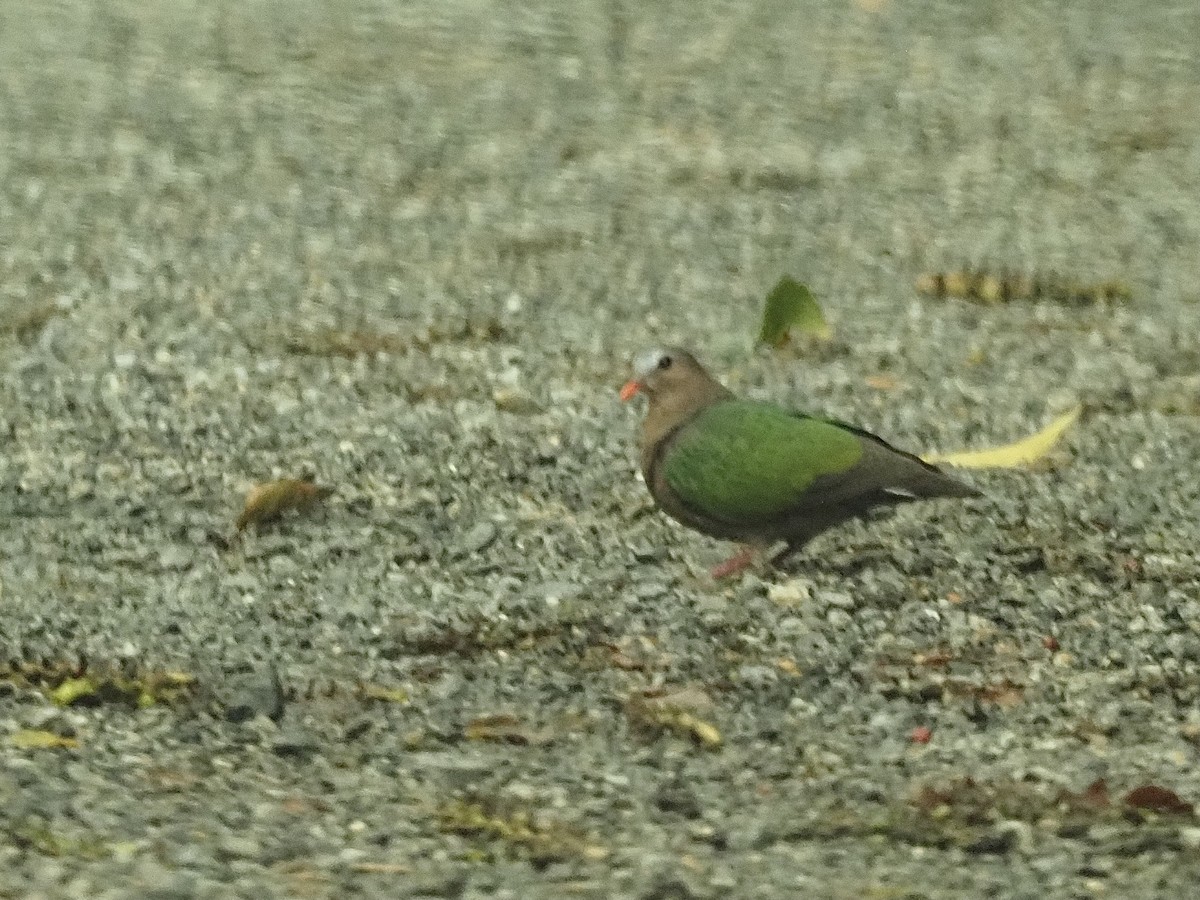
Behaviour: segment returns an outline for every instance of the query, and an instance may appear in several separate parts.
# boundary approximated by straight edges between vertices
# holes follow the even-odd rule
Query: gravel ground
[[[1127,2],[674,2],[157,3],[65,2],[0,6],[0,856],[0,897],[897,898],[1190,897],[1200,876],[1200,822],[1177,799],[1200,802],[1199,352],[1195,342],[1200,276],[1200,5],[1166,0],[1135,14]],[[714,585],[704,572],[729,549],[654,515],[635,470],[636,411],[615,401],[633,352],[665,339],[690,345],[737,389],[856,421],[918,451],[988,445],[1020,437],[1079,400],[1088,414],[1039,470],[969,473],[987,500],[924,506],[822,536],[792,570]],[[1127,281],[1134,299],[1114,309],[1020,302],[992,307],[916,296],[918,274],[965,265]],[[786,271],[814,287],[836,330],[831,346],[771,356],[750,350],[763,294]],[[305,474],[336,490],[321,506],[235,538],[232,523],[251,484]],[[89,683],[96,691],[65,707],[50,695]],[[69,746],[26,748],[41,733]]]

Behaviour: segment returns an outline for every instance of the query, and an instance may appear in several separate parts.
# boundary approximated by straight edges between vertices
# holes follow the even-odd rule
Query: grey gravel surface
[[[1121,805],[1128,790],[1152,783],[1199,802],[1200,280],[1200,7],[1190,0],[1128,2],[694,2],[138,3],[0,4],[0,897],[904,898],[1193,896],[1200,876],[1200,819]],[[853,420],[915,450],[1011,441],[1080,400],[1089,412],[1042,470],[971,473],[988,500],[917,508],[824,535],[792,569],[714,585],[704,572],[728,550],[652,514],[633,461],[636,412],[615,401],[631,353],[662,340],[689,344],[738,390]],[[1127,280],[1135,297],[1120,309],[1018,303],[992,308],[916,296],[919,273],[965,265]],[[812,285],[837,330],[832,347],[772,357],[750,351],[762,296],[784,271]],[[232,523],[251,484],[305,474],[336,489],[323,505],[234,539]],[[48,692],[77,673],[110,673],[102,694],[60,708]],[[673,728],[646,727],[655,689],[683,699]],[[185,672],[195,681],[137,703],[134,685]],[[76,745],[30,750],[13,741],[32,730]]]

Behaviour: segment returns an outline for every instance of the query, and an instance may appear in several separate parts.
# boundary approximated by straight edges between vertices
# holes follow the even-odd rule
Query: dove
[[[836,421],[791,411],[774,403],[738,398],[715,378],[684,348],[651,349],[634,360],[634,376],[619,392],[623,402],[642,394],[648,402],[640,433],[640,465],[647,487],[661,511],[684,525],[709,536],[739,542],[744,548],[711,571],[715,579],[732,575],[751,565],[758,554],[783,541],[783,546],[771,560],[776,566],[825,530],[878,509],[926,499],[980,497],[980,492],[943,471],[861,429]]]

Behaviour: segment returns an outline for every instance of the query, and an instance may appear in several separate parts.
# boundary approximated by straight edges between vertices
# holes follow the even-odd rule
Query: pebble
[[[843,609],[835,607],[829,610],[826,615],[826,621],[834,628],[838,629],[845,628],[851,625],[854,621],[852,615]]]
[[[290,728],[283,731],[271,744],[272,751],[278,755],[288,757],[304,757],[319,752],[322,745],[314,736],[294,728]]]
[[[490,521],[481,521],[472,526],[462,537],[459,542],[456,554],[460,558],[470,556],[481,552],[490,546],[498,537],[497,527]]]
[[[283,715],[285,707],[285,698],[282,686],[274,667],[268,666],[257,671],[233,678],[227,692],[225,711],[226,718],[232,722],[243,722],[258,716],[263,716],[272,720],[279,720]]]
[[[786,607],[796,606],[808,602],[811,598],[811,588],[808,582],[797,579],[792,579],[784,582],[769,584],[767,591],[767,597],[773,602]]]
[[[631,593],[636,600],[641,601],[647,601],[656,599],[665,595],[669,592],[669,588],[665,583],[658,581],[644,581],[642,582],[636,582],[631,589]]]
[[[849,593],[837,591],[823,591],[818,596],[819,602],[825,605],[845,610],[853,610],[857,604],[855,598]]]
[[[218,854],[228,859],[256,859],[262,855],[262,845],[258,840],[247,835],[226,835],[219,839],[217,846]]]

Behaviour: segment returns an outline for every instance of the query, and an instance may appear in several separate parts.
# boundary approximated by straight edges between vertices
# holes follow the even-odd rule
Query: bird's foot
[[[719,580],[741,572],[752,564],[755,558],[756,548],[750,546],[746,546],[733,556],[713,568],[711,574],[714,579]]]
[[[795,552],[800,549],[798,545],[787,544],[770,558],[770,565],[773,567],[781,567],[783,563],[787,561]]]

